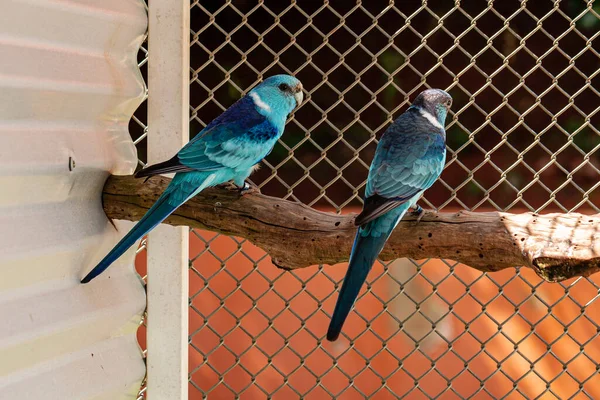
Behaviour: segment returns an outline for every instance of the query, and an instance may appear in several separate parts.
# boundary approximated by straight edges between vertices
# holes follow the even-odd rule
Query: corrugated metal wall
[[[101,205],[101,189],[108,174],[130,174],[136,166],[136,152],[127,130],[129,118],[144,97],[144,84],[137,66],[136,55],[147,26],[146,12],[142,0],[0,0],[0,399],[108,399],[135,398],[145,371],[135,334],[145,303],[144,289],[134,271],[132,251],[100,278],[88,285],[80,285],[79,280],[117,240],[119,235],[105,217]],[[121,232],[130,226],[118,223]]]

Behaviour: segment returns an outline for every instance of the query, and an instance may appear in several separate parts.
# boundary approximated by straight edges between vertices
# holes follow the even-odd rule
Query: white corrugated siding
[[[104,215],[101,205],[101,189],[108,174],[130,174],[136,166],[136,152],[127,129],[129,119],[143,98],[144,84],[137,67],[136,56],[148,23],[142,0],[0,0],[0,400],[53,399],[134,399],[145,371],[135,334],[146,302],[143,287],[133,268],[133,250],[90,285],[80,285],[79,280],[109,249],[119,237]],[[70,172],[69,157],[75,161],[75,168]],[[118,223],[122,232],[130,224]]]

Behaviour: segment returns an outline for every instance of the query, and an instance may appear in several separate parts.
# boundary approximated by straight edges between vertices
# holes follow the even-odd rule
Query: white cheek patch
[[[419,107],[418,109],[421,115],[422,116],[428,120],[431,124],[441,129],[445,129],[444,128],[440,123],[435,116],[434,116],[428,111]]]
[[[250,92],[250,96],[253,100],[256,106],[265,111],[270,112],[271,110],[270,106],[261,99],[259,95],[255,92]]]

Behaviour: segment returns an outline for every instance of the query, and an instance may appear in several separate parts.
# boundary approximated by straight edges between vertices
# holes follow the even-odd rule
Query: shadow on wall
[[[321,399],[336,398],[388,398],[407,394],[408,399],[451,395],[450,390],[464,398],[483,390],[494,398],[501,398],[516,389],[527,398],[535,398],[549,388],[558,398],[570,398],[582,388],[593,398],[600,398],[600,381],[595,368],[600,361],[600,341],[597,327],[600,322],[600,304],[593,302],[599,291],[591,282],[600,283],[600,277],[570,281],[562,285],[545,283],[530,270],[522,269],[517,275],[513,269],[486,275],[460,264],[433,260],[418,264],[421,272],[409,260],[397,260],[386,275],[382,263],[377,263],[369,277],[371,291],[362,297],[344,327],[344,335],[335,343],[325,342],[324,337],[335,302],[337,295],[335,284],[344,277],[345,265],[318,269],[314,267],[288,272],[276,268],[262,250],[248,243],[238,245],[238,239],[202,231],[190,235],[190,257],[195,258],[190,275],[190,329],[191,341],[189,369],[191,373],[190,399],[202,399],[202,393],[210,393],[210,399],[227,399],[240,392],[245,399],[263,399],[267,392],[275,398],[287,396]],[[145,257],[137,257],[138,270],[145,270]],[[145,348],[145,330],[139,332],[140,343]],[[382,303],[388,304],[386,313]]]

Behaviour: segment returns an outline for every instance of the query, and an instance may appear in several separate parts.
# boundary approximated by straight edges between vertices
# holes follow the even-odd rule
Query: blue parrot
[[[145,168],[137,173],[135,177],[150,177],[158,174],[176,173],[171,182],[157,201],[139,221],[81,282],[87,283],[103,272],[131,246],[163,221],[181,205],[206,188],[231,181],[242,190],[249,189],[246,179],[254,169],[257,163],[270,153],[273,147],[282,134],[288,116],[303,100],[302,86],[299,80],[289,75],[277,75],[268,78],[239,100],[208,125],[170,160]]]
[[[355,225],[359,226],[352,249],[348,268],[333,314],[327,334],[327,339],[331,341],[336,340],[367,276],[389,236],[407,211],[413,208],[418,214],[423,211],[416,203],[425,190],[429,188],[439,177],[444,167],[446,154],[444,122],[452,103],[451,95],[437,88],[424,91],[417,96],[411,107],[391,124],[379,141],[374,158],[369,170],[363,210],[355,219]]]

